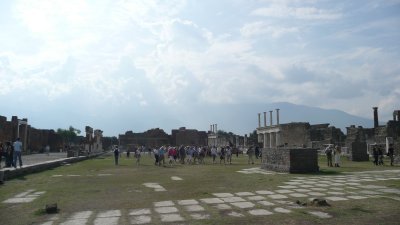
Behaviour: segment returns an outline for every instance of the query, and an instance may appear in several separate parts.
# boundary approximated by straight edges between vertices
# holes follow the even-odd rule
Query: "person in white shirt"
[[[18,159],[20,167],[21,169],[22,165],[22,159],[21,155],[22,151],[22,141],[21,143],[20,138],[16,138],[18,139],[13,143],[14,150],[13,161],[14,168],[17,168],[17,159]]]

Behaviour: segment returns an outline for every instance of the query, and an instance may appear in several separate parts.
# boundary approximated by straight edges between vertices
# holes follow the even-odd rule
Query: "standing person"
[[[380,165],[384,165],[383,159],[384,159],[383,151],[382,147],[379,147],[378,150],[378,164]]]
[[[113,153],[114,153],[114,157],[115,165],[118,165],[119,157],[120,152],[119,151],[118,146],[115,146]]]
[[[159,152],[157,148],[158,147],[154,148],[153,153],[154,153],[155,161],[155,165],[157,166],[159,162],[159,156],[158,152]]]
[[[5,157],[6,163],[5,167],[12,167],[13,165],[13,145],[12,147],[11,142],[7,141],[6,143],[5,152]]]
[[[161,161],[163,166],[165,165],[165,150],[166,152],[165,146],[161,146],[159,150],[158,149],[159,161],[159,166],[161,166]]]
[[[213,159],[213,164],[215,164],[217,154],[217,150],[215,146],[214,145],[211,149],[211,155]]]
[[[259,148],[257,145],[255,148],[255,156],[257,160],[259,157]]]
[[[51,146],[47,145],[46,144],[45,151],[47,155],[48,157],[50,152],[50,147]]]
[[[134,154],[134,156],[136,159],[136,165],[140,165],[141,153],[141,149],[139,148],[137,148]]]
[[[394,166],[394,151],[393,144],[390,144],[389,147],[388,151],[388,155],[390,159],[390,162],[391,166]]]
[[[374,165],[378,165],[378,156],[379,158],[378,150],[376,146],[376,144],[373,148],[373,154],[374,162],[373,160]]]
[[[0,169],[2,166],[1,167],[2,158],[3,156],[5,151],[4,148],[3,144],[4,143],[0,142]]]
[[[248,159],[248,163],[249,165],[251,161],[251,164],[254,164],[254,158],[255,150],[253,146],[249,146],[251,147],[247,150]]]
[[[325,150],[325,153],[327,157],[327,161],[328,167],[333,167],[332,162],[332,155],[333,151],[332,149],[332,145],[328,145]]]
[[[341,147],[337,145],[335,148],[334,155],[335,163],[335,167],[340,167],[340,161]]]
[[[227,162],[230,164],[232,164],[232,151],[230,147],[228,145],[226,148],[226,154]]]
[[[172,166],[172,165],[174,161],[174,157],[175,153],[174,154],[174,149],[173,147],[169,147],[168,152],[169,165]]]
[[[129,146],[126,153],[128,159],[130,156],[130,149]]]
[[[220,164],[221,164],[223,160],[225,165],[226,163],[225,159],[226,153],[225,148],[223,147],[221,147],[220,156]]]
[[[179,149],[179,156],[180,162],[181,164],[185,164],[186,153],[185,149],[183,145],[181,145]]]
[[[22,150],[22,141],[21,143],[20,138],[16,138],[18,139],[13,143],[14,152],[13,159],[14,168],[17,168],[17,160],[18,158],[20,169],[22,166],[22,156],[21,158]]]

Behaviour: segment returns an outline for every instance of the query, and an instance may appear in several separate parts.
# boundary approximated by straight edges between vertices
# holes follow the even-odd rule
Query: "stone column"
[[[264,116],[264,127],[268,126],[267,125],[266,116],[266,112],[263,112]]]
[[[218,132],[217,125],[216,123],[215,125],[215,133],[217,133]]]
[[[274,111],[269,111],[270,115],[270,126],[273,126],[273,121],[272,112]]]
[[[272,133],[267,134],[269,135],[269,147],[272,148],[273,147],[272,144],[272,140],[273,136],[272,138]]]
[[[279,146],[280,144],[280,132],[276,132],[276,146]]]
[[[267,133],[264,133],[263,136],[263,148],[267,148],[268,147],[267,144]]]
[[[262,127],[261,126],[261,113],[258,113],[258,128]]]
[[[271,134],[270,140],[271,144],[271,148],[275,148],[276,146],[276,134],[277,133],[273,132]]]
[[[279,124],[279,109],[276,109],[276,114],[277,120],[276,118],[277,122],[276,122],[278,126]]]
[[[210,130],[212,133],[212,125],[210,125]]]
[[[373,107],[374,119],[374,128],[377,128],[379,126],[378,117],[378,107]]]

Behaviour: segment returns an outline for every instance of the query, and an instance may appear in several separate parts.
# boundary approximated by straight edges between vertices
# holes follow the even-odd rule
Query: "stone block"
[[[354,161],[369,161],[369,156],[367,153],[367,146],[366,142],[352,142],[351,147],[352,145],[349,156],[349,160]]]
[[[262,167],[264,169],[271,170],[279,172],[300,173],[308,173],[315,172],[319,171],[317,149],[303,148],[264,148],[262,151],[263,162]]]

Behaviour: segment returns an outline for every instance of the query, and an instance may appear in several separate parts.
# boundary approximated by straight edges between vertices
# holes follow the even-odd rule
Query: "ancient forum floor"
[[[76,225],[91,224],[100,225],[135,224],[169,223],[178,224],[196,220],[210,220],[217,215],[224,215],[230,217],[242,217],[265,216],[276,214],[289,214],[301,208],[310,215],[320,218],[332,218],[330,214],[324,212],[306,209],[293,202],[297,200],[306,201],[316,198],[322,198],[332,203],[339,204],[346,201],[356,201],[360,199],[377,198],[389,198],[400,201],[400,190],[383,186],[370,184],[370,182],[378,182],[384,180],[400,180],[400,170],[387,170],[385,171],[374,171],[347,173],[343,175],[331,176],[315,176],[311,177],[299,176],[281,184],[278,189],[236,192],[214,193],[207,198],[172,200],[156,202],[152,202],[150,207],[146,208],[118,209],[111,209],[104,211],[85,210],[75,212],[69,215],[49,215],[47,221],[41,225]],[[45,194],[45,190],[28,190],[2,202],[2,204],[23,204],[34,200]],[[159,183],[144,183],[144,188],[152,188],[156,191],[167,191]],[[254,167],[245,171],[255,172],[260,171]],[[175,177],[170,178],[178,182],[183,178]]]

